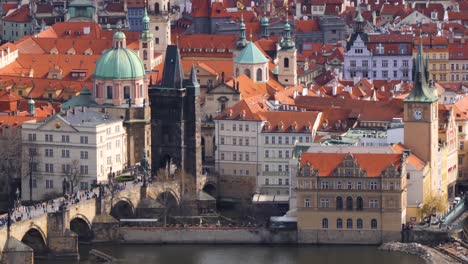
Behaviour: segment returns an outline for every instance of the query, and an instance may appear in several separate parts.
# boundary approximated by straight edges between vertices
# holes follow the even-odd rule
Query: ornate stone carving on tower
[[[283,40],[280,44],[281,49],[278,52],[278,81],[285,86],[295,86],[297,83],[297,50],[293,41],[291,37],[291,28],[287,15],[286,22],[284,26]]]
[[[159,173],[158,177],[172,177],[177,176],[177,172],[184,176],[186,181],[197,185],[183,187],[186,192],[199,191],[199,180],[202,173],[201,146],[201,134],[199,100],[200,88],[193,65],[190,75],[190,79],[184,79],[183,71],[179,51],[177,45],[168,45],[166,54],[162,82],[160,86],[150,87],[151,115],[153,164],[152,168],[154,173]]]

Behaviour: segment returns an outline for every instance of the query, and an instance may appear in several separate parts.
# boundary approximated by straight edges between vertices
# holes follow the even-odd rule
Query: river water
[[[44,260],[35,262],[42,264],[89,264],[94,263],[87,259],[89,250],[96,249],[119,259],[119,263],[138,264],[311,264],[315,263],[332,264],[424,264],[423,260],[416,256],[395,252],[383,252],[372,246],[323,246],[271,245],[186,245],[161,245],[157,244],[147,245],[120,245],[100,244],[96,245],[80,245],[81,261],[61,261]]]

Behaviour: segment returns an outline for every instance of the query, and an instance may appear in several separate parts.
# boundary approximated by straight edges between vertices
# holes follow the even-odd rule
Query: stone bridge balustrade
[[[152,203],[147,201],[156,201],[163,192],[169,192],[179,204],[180,199],[179,195],[180,191],[178,182],[166,182],[162,183],[156,182],[143,188],[140,184],[128,183],[124,190],[117,192],[113,197],[107,193],[102,199],[98,198],[85,199],[75,204],[68,205],[65,210],[46,213],[36,216],[31,219],[26,219],[16,222],[11,225],[10,239],[7,239],[7,226],[0,227],[0,242],[1,262],[7,264],[17,264],[19,259],[32,259],[30,249],[37,251],[41,250],[40,246],[44,246],[44,253],[52,257],[65,257],[78,258],[78,237],[88,237],[93,230],[99,231],[103,223],[109,223],[118,226],[118,221],[110,215],[114,207],[120,203],[126,203],[131,209],[132,217],[137,216],[137,209],[142,203],[151,206]],[[7,241],[9,241],[10,248],[6,249]],[[74,229],[78,234],[77,234],[70,229]]]

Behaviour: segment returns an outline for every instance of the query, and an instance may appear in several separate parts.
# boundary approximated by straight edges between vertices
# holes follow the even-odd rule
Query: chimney
[[[307,96],[308,95],[308,91],[307,87],[303,87],[302,92],[302,96]]]

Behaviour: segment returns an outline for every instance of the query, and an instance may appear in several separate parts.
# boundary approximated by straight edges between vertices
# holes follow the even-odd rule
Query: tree
[[[0,194],[2,195],[1,200],[4,201],[8,201],[4,198],[11,197],[7,195],[14,193],[19,186],[21,177],[22,159],[22,142],[20,129],[7,126],[4,126],[1,133],[0,138]],[[5,208],[2,208],[2,212]]]
[[[434,214],[438,213],[439,212],[444,212],[446,208],[446,203],[445,205],[441,198],[441,197],[433,195],[433,196],[425,201],[421,209],[422,213],[426,216],[430,216],[430,217]]]
[[[84,176],[81,166],[80,161],[76,159],[75,159],[70,162],[71,163],[65,164],[64,171],[64,172],[66,179],[66,184],[64,181],[64,185],[63,187],[65,193],[67,190],[71,192],[69,193],[74,193],[75,188]]]

